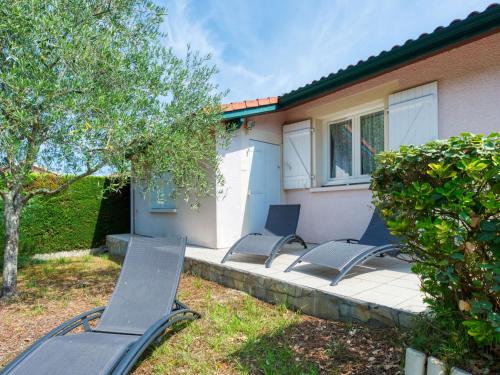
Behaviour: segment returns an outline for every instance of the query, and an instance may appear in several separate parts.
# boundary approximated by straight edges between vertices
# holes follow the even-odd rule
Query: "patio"
[[[294,270],[288,273],[283,272],[304,250],[296,245],[288,245],[275,260],[271,268],[266,269],[261,258],[235,254],[224,264],[219,264],[227,249],[215,249],[187,246],[184,271],[235,289],[241,290],[251,295],[266,301],[276,303],[285,303],[289,306],[310,315],[328,319],[363,322],[375,326],[392,326],[409,327],[412,323],[412,317],[426,308],[419,290],[419,279],[411,272],[409,263],[391,257],[373,258],[360,267],[355,268],[335,286],[330,286],[333,271],[306,264],[297,266]],[[123,256],[130,234],[107,236],[107,244],[111,254]]]

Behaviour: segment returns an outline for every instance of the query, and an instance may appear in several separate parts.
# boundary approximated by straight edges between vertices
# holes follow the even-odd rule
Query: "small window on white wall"
[[[168,175],[166,175],[161,178],[158,178],[150,192],[150,208],[151,212],[175,212],[176,208],[176,201],[173,197],[174,186],[171,177]]]
[[[384,150],[386,129],[385,124],[385,115],[382,103],[378,108],[374,108],[370,110],[354,110],[349,114],[337,120],[327,121],[327,133],[328,141],[326,146],[328,171],[326,184],[340,184],[361,183],[369,181],[369,177],[375,166],[375,155]]]

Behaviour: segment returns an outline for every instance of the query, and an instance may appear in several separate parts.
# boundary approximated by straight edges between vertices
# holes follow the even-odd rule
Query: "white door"
[[[250,164],[250,172],[248,198],[247,202],[248,222],[248,233],[258,232],[262,232],[264,227],[268,211],[269,205],[274,204],[279,204],[281,201],[281,189],[280,146],[273,144],[258,141],[250,140],[249,154]]]

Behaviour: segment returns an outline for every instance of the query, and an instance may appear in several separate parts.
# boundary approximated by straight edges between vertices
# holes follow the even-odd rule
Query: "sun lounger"
[[[224,263],[230,255],[237,253],[241,254],[266,256],[265,267],[269,268],[277,254],[285,244],[296,242],[300,243],[305,248],[307,248],[305,242],[295,233],[297,228],[300,210],[300,205],[270,205],[267,218],[263,233],[252,233],[243,237],[232,246],[220,263]]]
[[[330,241],[319,245],[308,251],[291,264],[284,272],[289,272],[299,263],[305,262],[324,267],[330,268],[339,271],[332,281],[330,285],[335,285],[355,266],[360,265],[368,259],[374,256],[384,254],[395,255],[399,253],[400,247],[398,240],[392,236],[379,215],[375,212],[372,217],[370,223],[362,236],[359,240],[351,239],[346,239]]]
[[[184,259],[185,247],[185,238],[146,238],[134,237],[129,240],[127,253],[116,287],[107,307],[96,308],[67,321],[44,336],[16,358],[3,369],[0,374],[74,375],[101,374],[127,374],[151,343],[161,338],[167,329],[177,322],[200,318],[199,314],[189,309],[176,299],[176,295]],[[95,328],[90,327],[89,321],[100,319]],[[84,332],[71,333],[78,328]]]

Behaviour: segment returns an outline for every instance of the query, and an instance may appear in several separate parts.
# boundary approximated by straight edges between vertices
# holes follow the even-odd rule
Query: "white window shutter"
[[[389,96],[389,150],[397,150],[402,145],[419,145],[438,138],[438,104],[437,81],[431,83],[393,94]]]
[[[283,185],[284,189],[298,189],[311,187],[311,143],[312,139],[311,134],[312,132],[310,120],[307,120],[283,126]]]

